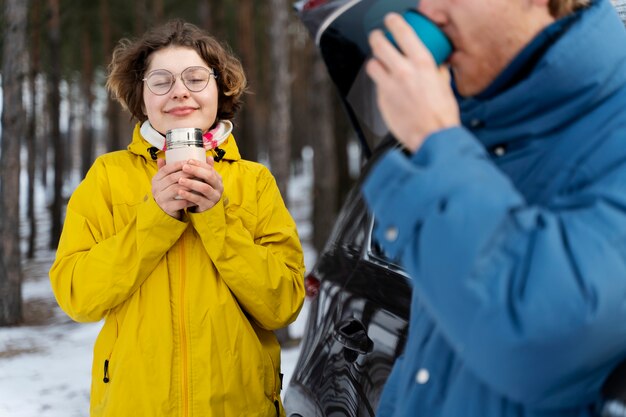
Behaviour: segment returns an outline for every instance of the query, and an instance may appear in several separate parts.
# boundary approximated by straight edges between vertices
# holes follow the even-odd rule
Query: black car
[[[363,153],[368,160],[362,169],[361,177],[348,195],[328,241],[306,281],[307,293],[313,298],[297,364],[286,392],[284,404],[288,417],[374,416],[386,380],[396,359],[402,351],[406,340],[411,296],[411,279],[402,268],[384,254],[373,239],[372,233],[375,220],[368,212],[360,192],[361,182],[378,156],[397,143],[388,133],[377,109],[372,82],[365,74],[363,66],[369,53],[366,39],[370,30],[381,26],[383,16],[390,11],[402,11],[415,6],[417,0],[309,0],[295,5],[301,19],[313,37],[361,143]],[[626,416],[626,364],[614,371],[605,385],[605,393],[608,400],[600,413],[604,417]]]
[[[316,296],[311,305],[299,358],[285,397],[285,407],[289,416],[373,416],[385,381],[389,374],[394,361],[403,348],[406,336],[411,294],[409,278],[400,267],[387,260],[370,239],[374,221],[368,214],[357,187],[351,192],[338,218],[333,232],[311,273],[306,278],[307,292]]]
[[[306,279],[308,293],[316,294],[311,306],[298,362],[285,396],[285,409],[290,417],[345,416],[374,416],[384,383],[395,360],[403,348],[407,333],[411,291],[410,278],[401,268],[385,257],[372,240],[373,219],[368,213],[359,191],[360,181],[348,195],[331,235],[314,268]],[[384,11],[412,6],[414,1],[382,1],[378,2],[322,1],[313,0],[299,4],[302,20],[314,36],[333,80],[338,88],[352,122],[357,128],[364,154],[371,160],[376,159],[371,150],[376,149],[376,155],[380,154],[382,148],[396,144],[391,138],[384,139],[387,132],[376,108],[371,84],[363,72],[362,65],[367,53],[366,34],[379,23]],[[370,8],[379,4],[386,7]]]

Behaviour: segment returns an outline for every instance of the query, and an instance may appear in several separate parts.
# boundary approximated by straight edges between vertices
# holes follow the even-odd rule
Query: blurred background
[[[104,87],[112,50],[121,38],[134,38],[153,26],[174,18],[180,18],[195,24],[227,43],[243,63],[249,82],[250,93],[245,96],[243,108],[234,119],[235,135],[243,157],[266,164],[274,174],[287,203],[302,201],[311,208],[301,212],[298,225],[308,224],[306,233],[301,233],[312,251],[319,251],[328,235],[343,198],[359,171],[360,154],[346,117],[310,37],[298,20],[291,0],[90,0],[0,0],[2,12],[0,32],[2,53],[1,71],[2,101],[0,172],[0,327],[24,324],[22,284],[32,270],[44,271],[58,242],[67,200],[97,155],[114,150],[125,149],[131,137],[132,127],[129,114],[110,98]],[[310,187],[290,187],[290,182],[304,174],[308,174]],[[46,251],[41,267],[32,269],[28,262]],[[310,193],[304,201],[297,193]]]

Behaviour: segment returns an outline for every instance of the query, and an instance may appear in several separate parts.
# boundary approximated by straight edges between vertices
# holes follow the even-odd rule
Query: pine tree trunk
[[[48,108],[50,120],[50,132],[49,137],[52,144],[54,155],[54,189],[52,206],[51,211],[51,231],[49,245],[49,249],[56,249],[60,236],[62,225],[62,209],[63,203],[62,188],[64,176],[64,150],[63,143],[60,131],[60,80],[61,76],[60,47],[60,9],[59,0],[49,0],[50,17],[48,37],[51,60],[51,64],[48,82]]]
[[[137,36],[141,36],[145,32],[147,28],[148,20],[147,13],[148,9],[147,4],[147,0],[134,0],[134,21],[133,19],[134,32]]]
[[[105,116],[107,121],[105,130],[106,144],[108,150],[113,151],[123,149],[122,140],[120,132],[120,124],[121,110],[119,104],[107,93]],[[113,34],[110,13],[110,0],[100,0],[100,12],[101,22],[102,42],[106,66],[110,63],[112,57],[113,43]]]
[[[256,2],[255,7],[255,11],[257,18],[261,23],[256,26],[254,31],[255,37],[255,45],[258,51],[257,56],[261,58],[256,61],[256,65],[257,81],[254,92],[257,96],[257,100],[255,106],[255,114],[256,120],[255,131],[257,154],[260,159],[266,160],[268,155],[269,143],[271,139],[269,124],[271,104],[268,99],[271,89],[271,83],[270,79],[273,71],[272,66],[273,64],[269,58],[268,60],[271,40],[268,34],[268,30],[270,18],[272,11],[265,2]]]
[[[287,199],[287,189],[290,171],[290,111],[291,87],[289,67],[290,47],[288,40],[287,28],[289,24],[289,3],[284,0],[269,0],[269,6],[271,11],[270,30],[270,58],[272,69],[270,85],[270,110],[268,146],[270,164],[272,172],[276,180],[283,198]],[[276,330],[276,335],[281,345],[286,346],[291,345],[291,338],[287,328]]]
[[[81,118],[78,114],[79,110],[83,105],[82,97],[78,96],[82,94],[80,81],[71,80],[67,85],[67,91],[63,101],[67,110],[61,114],[62,119],[60,124],[66,127],[62,135],[63,162],[64,164],[62,185],[69,180],[71,173],[80,165],[80,155],[76,155],[76,150],[80,150],[80,131],[77,135],[74,127],[78,122],[80,127],[82,127]],[[60,205],[63,207],[63,203]]]
[[[159,24],[163,21],[164,17],[164,7],[163,0],[153,0],[152,7],[153,12],[155,21],[158,25]]]
[[[37,76],[40,70],[40,49],[39,38],[40,32],[36,20],[40,13],[41,0],[31,0],[32,17],[30,26],[32,34],[31,39],[30,60],[31,66],[29,72],[30,104],[29,121],[26,139],[27,149],[27,176],[28,180],[27,191],[27,213],[29,229],[27,256],[28,260],[34,258],[38,228],[35,213],[35,184],[36,180],[37,142],[38,93],[37,84]]]
[[[318,115],[311,111],[311,101],[315,99],[316,92],[311,87],[313,72],[312,63],[317,52],[309,34],[304,27],[299,27],[298,31],[294,34],[291,54],[292,72],[293,76],[292,85],[292,95],[291,118],[298,123],[292,123],[291,130],[291,157],[292,161],[300,161],[302,156],[302,150],[304,146],[313,145],[316,139],[316,131],[319,123]],[[301,165],[297,165],[298,171]]]
[[[238,18],[238,51],[241,57],[248,81],[250,93],[244,97],[244,105],[238,116],[239,126],[237,137],[237,142],[243,157],[247,159],[254,160],[258,160],[257,149],[257,145],[259,138],[258,134],[259,130],[257,123],[257,116],[258,78],[256,74],[257,67],[254,44],[255,37],[254,30],[254,25],[250,23],[255,21],[254,10],[254,5],[252,0],[240,0],[237,8]]]
[[[198,3],[198,13],[201,27],[219,40],[225,40],[225,12],[224,14],[225,7],[224,0],[203,0]]]
[[[198,1],[198,11],[197,11],[200,23],[200,27],[207,31],[211,33],[213,29],[212,23],[213,9],[211,0]]]
[[[270,0],[271,19],[270,24],[270,59],[273,70],[271,76],[269,134],[269,158],[272,171],[275,177],[282,195],[286,198],[289,175],[290,143],[289,135],[291,126],[290,114],[291,82],[289,63],[290,49],[287,31],[289,21],[288,17],[289,5],[285,0]]]
[[[3,108],[2,115],[2,137],[0,163],[0,225],[1,238],[0,253],[0,326],[19,324],[22,318],[21,284],[22,278],[19,230],[19,188],[20,164],[20,146],[26,135],[26,128],[22,95],[22,87],[26,74],[25,62],[27,14],[27,2],[22,0],[4,0],[4,29],[2,67]]]
[[[82,43],[83,41],[81,84],[81,90],[84,106],[82,113],[81,134],[81,151],[80,166],[82,177],[85,176],[93,161],[94,147],[92,112],[94,99],[92,88],[94,73],[93,59],[90,46],[91,40],[91,36],[89,28],[86,24],[83,28]]]

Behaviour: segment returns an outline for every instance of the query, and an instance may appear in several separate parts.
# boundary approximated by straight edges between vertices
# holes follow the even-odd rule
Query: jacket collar
[[[159,149],[155,153],[158,157],[163,158],[165,157],[164,153],[158,145],[162,143],[158,141],[156,136],[151,136],[150,132],[145,135],[150,136],[150,140],[142,135],[141,123],[137,123],[134,129],[132,141],[127,148],[132,153],[142,156],[147,160],[152,161],[151,148],[155,148]],[[234,137],[230,131],[224,138],[220,138],[221,143],[217,146],[225,152],[224,156],[221,160],[235,161],[240,160],[241,156]],[[215,151],[210,151],[214,155],[215,155]]]
[[[606,46],[610,44],[626,44],[626,32],[609,0],[593,0],[590,6],[577,12],[569,28],[542,55],[527,76],[516,84],[488,99],[480,100],[476,98],[459,99],[462,124],[472,131],[488,147],[511,143],[522,138],[540,137],[569,125],[582,114],[586,114],[607,98],[626,85],[626,49]]]
[[[215,127],[204,133],[203,138],[204,146],[206,150],[211,150],[220,146],[230,135],[234,125],[228,120],[219,120]],[[143,137],[155,147],[161,150],[165,150],[166,146],[166,137],[162,134],[153,128],[150,122],[147,120],[140,125],[140,132]]]

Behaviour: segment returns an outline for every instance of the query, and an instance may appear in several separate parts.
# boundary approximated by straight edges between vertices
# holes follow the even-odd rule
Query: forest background
[[[19,325],[23,319],[21,284],[24,278],[23,263],[34,255],[38,239],[45,239],[48,249],[56,248],[62,227],[65,207],[70,194],[99,154],[126,148],[131,136],[132,124],[128,114],[110,97],[104,87],[112,50],[120,39],[137,37],[149,28],[175,18],[194,23],[228,44],[243,63],[250,86],[243,107],[234,120],[236,137],[243,157],[269,165],[285,197],[290,175],[301,168],[303,151],[313,149],[312,244],[319,252],[331,230],[333,220],[352,181],[348,150],[353,148],[349,125],[322,63],[308,33],[298,20],[291,0],[91,0],[0,0],[2,13],[0,33],[2,93],[2,107],[0,149],[0,326]],[[50,219],[47,237],[38,232],[34,193],[36,183],[45,187]],[[28,214],[28,227],[19,232],[19,216],[25,210]],[[20,176],[28,182],[26,198],[19,198]],[[19,207],[22,199],[28,207]]]

